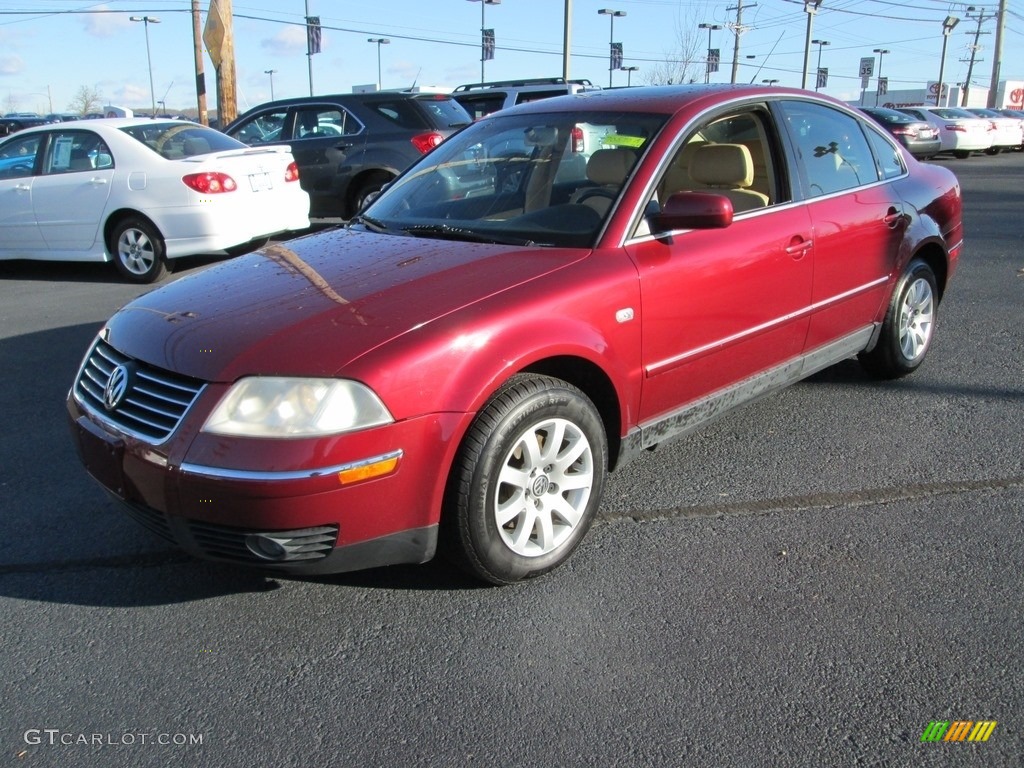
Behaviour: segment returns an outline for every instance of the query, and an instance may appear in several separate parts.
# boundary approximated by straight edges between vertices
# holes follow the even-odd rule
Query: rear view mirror
[[[654,233],[662,233],[684,229],[706,229],[725,228],[731,225],[733,218],[733,207],[729,198],[718,194],[702,192],[677,192],[669,197],[660,210],[649,217]]]

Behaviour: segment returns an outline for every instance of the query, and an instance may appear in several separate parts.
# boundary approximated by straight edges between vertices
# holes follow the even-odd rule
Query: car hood
[[[119,351],[153,365],[206,381],[230,382],[246,375],[333,376],[354,359],[400,335],[486,297],[557,270],[587,255],[585,250],[493,245],[375,234],[347,229],[337,229],[270,246],[182,279],[143,296],[121,309],[107,324],[107,340]]]

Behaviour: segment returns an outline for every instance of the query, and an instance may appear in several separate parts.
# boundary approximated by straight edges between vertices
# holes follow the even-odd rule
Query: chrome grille
[[[248,536],[263,534],[281,542],[287,553],[282,562],[306,561],[322,559],[333,550],[338,534],[338,526],[332,525],[288,531],[264,531],[223,526],[191,520],[187,524],[195,541],[207,556],[254,564],[274,565],[265,559],[257,556],[249,548],[246,542]]]
[[[95,414],[122,431],[154,443],[160,443],[171,434],[205,385],[202,381],[172,373],[149,365],[122,354],[100,338],[88,355],[75,385],[75,393],[78,400]],[[132,371],[130,388],[123,401],[113,410],[108,410],[104,403],[104,390],[113,370],[120,365],[129,366]]]

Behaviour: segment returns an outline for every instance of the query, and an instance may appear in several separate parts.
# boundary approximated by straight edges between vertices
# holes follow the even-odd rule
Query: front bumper
[[[324,470],[253,471],[213,467],[209,457],[224,450],[224,439],[210,440],[210,451],[193,464],[167,457],[148,443],[112,430],[69,395],[67,405],[72,434],[85,468],[140,524],[198,558],[258,567],[298,575],[335,573],[386,565],[428,562],[435,554],[444,478],[438,468],[446,465],[451,435],[456,427],[453,415],[428,416],[345,436],[346,450],[372,460],[400,455],[392,473],[352,483],[341,479],[346,468],[359,467],[361,460],[330,462]]]

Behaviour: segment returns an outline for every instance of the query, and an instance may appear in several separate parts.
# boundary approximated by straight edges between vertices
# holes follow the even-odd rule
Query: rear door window
[[[820,104],[798,101],[778,102],[785,116],[803,176],[806,197],[818,197],[851,189],[878,181],[878,173],[873,155],[858,120],[850,115]]]

